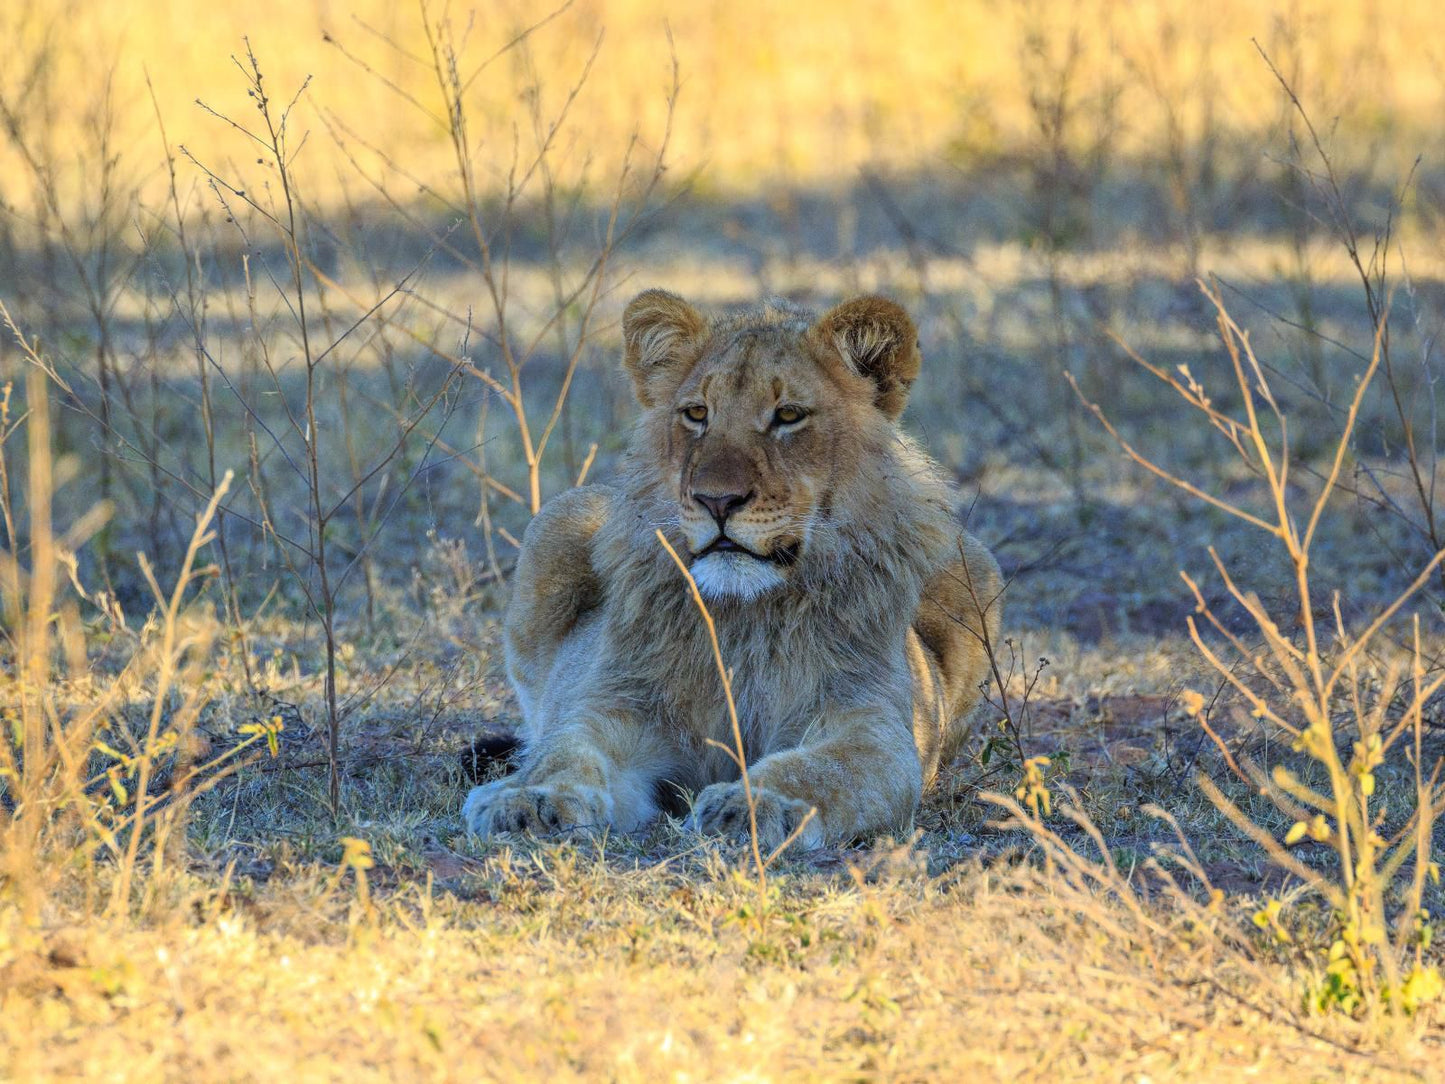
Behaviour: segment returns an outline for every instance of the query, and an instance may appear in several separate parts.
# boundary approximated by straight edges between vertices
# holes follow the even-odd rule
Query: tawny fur
[[[762,844],[774,847],[815,809],[799,840],[808,847],[905,828],[941,762],[953,756],[987,668],[982,635],[996,636],[1000,611],[998,567],[986,549],[956,524],[949,487],[937,467],[896,425],[921,364],[912,323],[900,307],[879,297],[850,301],[816,319],[783,301],[709,319],[675,295],[653,290],[636,297],[624,317],[625,360],[643,410],[616,485],[577,489],[551,500],[526,531],[504,626],[508,672],[522,702],[525,753],[518,774],[470,792],[464,818],[474,832],[547,831],[582,826],[635,830],[656,815],[662,785],[695,795],[690,819],[701,831],[741,834],[748,820],[737,769],[709,740],[730,744],[730,725],[709,641],[684,579],[654,536],[659,527],[685,560],[704,549],[724,525],[698,496],[747,498],[725,521],[726,535],[766,560],[734,555],[693,561],[715,586],[710,604],[742,724]],[[779,406],[802,408],[802,421],[782,426]]]

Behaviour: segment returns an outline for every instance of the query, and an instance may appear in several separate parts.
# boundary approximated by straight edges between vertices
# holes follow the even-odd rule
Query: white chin
[[[750,601],[784,585],[785,577],[774,564],[742,554],[732,553],[714,553],[695,561],[690,570],[700,593],[708,600],[731,598]]]

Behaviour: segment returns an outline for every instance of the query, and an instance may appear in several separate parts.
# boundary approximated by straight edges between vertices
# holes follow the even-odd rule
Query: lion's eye
[[[696,423],[701,423],[705,422],[708,416],[708,410],[706,406],[701,404],[695,404],[690,406],[683,408],[682,412],[687,419]]]
[[[774,414],[774,423],[780,425],[791,425],[799,422],[807,415],[804,410],[796,406],[786,405],[778,407]]]

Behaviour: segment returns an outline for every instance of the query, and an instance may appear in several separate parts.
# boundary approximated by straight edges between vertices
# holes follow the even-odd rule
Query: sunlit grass
[[[654,4],[575,0],[513,50],[495,53],[547,12],[516,6],[250,4],[196,14],[181,3],[20,2],[0,9],[0,295],[17,326],[0,340],[4,638],[0,714],[0,1077],[815,1079],[1430,1079],[1441,1058],[1439,820],[1354,890],[1336,883],[1362,856],[1230,767],[1255,762],[1297,787],[1335,788],[1354,841],[1368,817],[1390,838],[1439,784],[1441,705],[1406,688],[1437,682],[1441,586],[1432,580],[1361,658],[1346,698],[1315,697],[1312,746],[1290,747],[1299,694],[1264,657],[1318,628],[1364,629],[1431,560],[1436,476],[1440,305],[1438,12],[1428,3],[1031,3]],[[462,832],[463,750],[479,730],[516,724],[497,628],[518,538],[538,499],[614,469],[634,408],[618,369],[617,318],[628,295],[655,284],[719,306],[779,293],[813,305],[868,291],[895,296],[916,318],[926,365],[903,420],[958,479],[962,512],[1010,576],[1000,675],[976,745],[945,770],[904,836],[758,863],[663,820],[641,835],[481,842]],[[1227,415],[1266,393],[1287,417],[1292,476],[1270,482],[1171,389],[1130,368],[1123,343]],[[1300,504],[1338,464],[1337,486],[1307,555],[1313,607],[1299,610],[1299,568],[1224,508]],[[1391,313],[1390,350],[1337,462],[1334,442],[1381,341],[1341,236],[1352,230]],[[244,35],[293,152],[250,139]],[[1261,370],[1236,381],[1195,274],[1219,292]],[[1136,468],[1082,410],[1064,375],[1131,441],[1197,493]],[[325,742],[329,712],[319,568],[334,570],[335,756]],[[1239,640],[1239,662],[1215,673],[1188,638],[1190,611],[1219,618],[1203,647]],[[1322,156],[1251,38],[1307,103],[1323,134]],[[1393,963],[1359,943],[1384,912]],[[638,226],[614,245],[607,225],[617,195]],[[1380,730],[1408,735],[1381,761]],[[1210,576],[1215,552],[1242,590]],[[1280,421],[1256,434],[1278,456]]]
[[[1384,8],[1356,1],[1264,4],[1232,0],[1202,6],[1181,0],[982,3],[847,2],[780,6],[755,0],[669,6],[650,0],[573,0],[522,54],[506,54],[480,77],[479,139],[490,142],[501,170],[510,148],[517,71],[544,72],[551,108],[574,84],[601,40],[582,100],[588,139],[568,156],[568,171],[590,160],[613,169],[635,128],[655,134],[666,115],[670,34],[686,79],[676,123],[674,163],[710,190],[729,192],[793,183],[852,184],[859,170],[1002,162],[1041,145],[1039,100],[1068,91],[1064,138],[1080,156],[1108,128],[1110,154],[1159,164],[1172,132],[1189,141],[1218,140],[1220,154],[1289,128],[1271,79],[1250,42],[1255,38],[1353,140],[1360,155],[1384,153],[1392,172],[1408,165],[1415,142],[1436,140],[1442,76],[1427,43],[1439,37],[1439,8],[1426,0],[1404,0]],[[48,118],[34,136],[69,157],[90,140],[107,100],[121,124],[111,148],[122,156],[120,171],[152,195],[164,189],[149,86],[172,141],[207,163],[245,162],[244,153],[195,100],[238,117],[248,106],[230,61],[249,36],[279,97],[312,80],[302,116],[311,136],[303,161],[318,201],[368,195],[332,137],[346,131],[373,140],[427,181],[449,166],[442,103],[428,68],[420,5],[381,3],[220,5],[199,18],[180,0],[20,0],[0,15],[9,58],[0,94],[25,119]],[[472,73],[519,31],[553,10],[516,3],[445,9],[467,43]],[[23,208],[33,187],[11,148],[0,143],[4,199]],[[45,56],[38,80],[28,61]],[[107,99],[100,76],[114,72]]]

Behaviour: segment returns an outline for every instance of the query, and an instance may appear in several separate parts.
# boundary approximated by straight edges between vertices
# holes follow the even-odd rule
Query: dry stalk
[[[426,417],[444,403],[466,363],[456,359],[433,393],[415,404],[411,417],[398,417],[397,434],[378,457],[366,463],[355,454],[349,425],[343,434],[350,483],[332,500],[329,457],[322,455],[322,427],[318,414],[323,379],[338,362],[337,352],[368,322],[381,334],[395,326],[384,309],[404,294],[431,256],[429,252],[376,300],[364,303],[325,272],[302,250],[306,217],[295,174],[295,161],[301,147],[291,139],[291,114],[307,87],[304,83],[283,107],[272,100],[258,61],[248,42],[244,59],[235,59],[261,122],[253,128],[202,104],[209,114],[231,127],[261,153],[279,182],[279,201],[271,207],[239,183],[232,183],[190,155],[232,220],[231,204],[243,205],[263,221],[279,240],[285,256],[287,280],[283,283],[266,271],[273,289],[285,300],[295,325],[304,364],[304,398],[299,411],[291,410],[269,342],[258,329],[252,342],[287,421],[280,431],[267,425],[242,390],[238,390],[207,352],[207,359],[241,402],[252,427],[250,486],[258,511],[257,523],[276,543],[283,562],[321,628],[325,654],[324,677],[329,803],[333,816],[340,814],[341,710],[337,686],[338,655],[337,598],[354,568],[368,569],[371,548],[388,514],[410,487],[415,474],[394,488],[390,502],[383,509],[379,497],[369,518],[360,502],[364,488],[387,473]],[[254,437],[258,427],[306,488],[305,538],[292,537],[281,529],[263,472],[263,457]],[[322,316],[329,327],[333,319],[323,291],[338,293],[352,303],[359,314],[322,344],[314,338],[314,318],[308,315],[312,284],[322,290]],[[360,544],[348,564],[333,568],[330,535],[336,519],[349,510],[367,525]],[[246,261],[247,299],[253,329],[264,326],[256,310],[256,293]],[[336,376],[344,401],[347,378]]]
[[[723,688],[733,740],[732,748],[709,738],[706,743],[725,752],[738,768],[749,815],[749,839],[755,874],[761,915],[767,903],[767,869],[776,858],[797,839],[816,813],[816,809],[811,809],[787,837],[765,857],[761,852],[757,829],[756,802],[749,775],[744,742],[732,690],[731,674],[723,661],[714,621],[689,570],[660,529],[655,534],[688,583],[690,593],[706,627],[715,663]]]
[[[1406,197],[1415,180],[1420,160],[1416,160],[1398,191],[1391,195],[1384,222],[1367,241],[1344,190],[1349,182],[1341,180],[1340,170],[1290,78],[1285,75],[1257,40],[1254,46],[1307,134],[1308,148],[1317,164],[1311,166],[1299,146],[1292,146],[1291,176],[1308,189],[1325,208],[1324,223],[1344,250],[1361,289],[1375,341],[1370,368],[1381,368],[1388,393],[1388,405],[1398,425],[1405,465],[1419,517],[1412,516],[1390,494],[1376,470],[1363,462],[1358,468],[1375,492],[1370,501],[1404,519],[1422,538],[1433,554],[1445,549],[1445,525],[1439,517],[1437,483],[1440,463],[1435,394],[1420,395],[1410,387],[1391,350],[1390,319],[1393,289],[1390,274],[1391,253],[1403,272],[1404,260],[1396,233],[1396,217],[1404,211]],[[1428,347],[1420,361],[1427,388],[1438,379]],[[1426,433],[1419,432],[1417,413],[1422,399],[1428,406]],[[1328,389],[1316,388],[1316,394],[1329,402]],[[1440,570],[1440,583],[1445,588],[1445,570]]]

